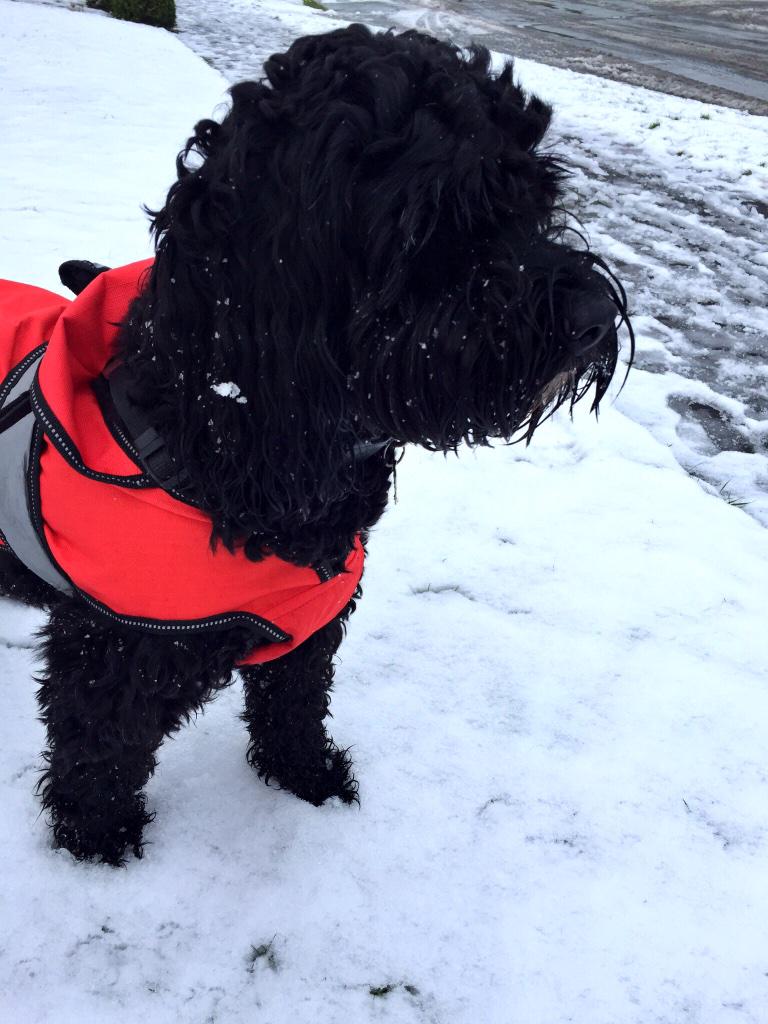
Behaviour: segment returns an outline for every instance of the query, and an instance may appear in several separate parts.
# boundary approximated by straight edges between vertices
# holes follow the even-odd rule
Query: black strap
[[[149,476],[158,486],[167,491],[172,491],[189,482],[189,477],[185,468],[177,468],[166,448],[165,441],[151,424],[148,412],[133,401],[130,394],[132,379],[123,363],[108,369],[105,377],[114,411],[122,422],[125,434],[137,453],[141,464]]]
[[[31,412],[32,408],[29,390],[27,389],[6,406],[0,412],[0,434],[9,429]]]

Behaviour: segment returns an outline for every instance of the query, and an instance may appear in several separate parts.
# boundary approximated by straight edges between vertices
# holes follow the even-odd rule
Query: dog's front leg
[[[338,749],[326,732],[323,722],[328,714],[333,677],[333,657],[343,636],[343,621],[350,612],[348,608],[342,615],[290,653],[266,664],[241,669],[245,691],[245,711],[243,717],[249,732],[248,760],[267,784],[272,782],[317,806],[330,797],[338,796],[346,803],[357,801],[358,788],[347,751]]]
[[[143,788],[156,766],[155,753],[165,734],[173,731],[214,692],[228,682],[236,655],[243,650],[243,635],[221,634],[213,643],[209,634],[175,639],[115,627],[79,602],[67,601],[53,609],[49,623],[42,631],[42,651],[45,667],[38,696],[42,719],[48,730],[48,748],[44,754],[47,764],[38,787],[50,819],[55,844],[70,851],[78,859],[94,859],[114,865],[122,864],[127,851],[141,857],[143,828],[153,817],[146,810]]]

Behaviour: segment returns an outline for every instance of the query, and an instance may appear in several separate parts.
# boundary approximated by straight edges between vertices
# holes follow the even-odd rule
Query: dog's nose
[[[615,304],[604,294],[587,293],[574,300],[568,317],[571,339],[571,346],[577,355],[583,355],[599,345],[614,328],[617,311]]]

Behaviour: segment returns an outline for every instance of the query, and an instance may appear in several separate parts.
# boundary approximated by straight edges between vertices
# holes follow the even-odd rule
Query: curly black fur
[[[355,442],[385,437],[444,450],[532,432],[546,410],[579,398],[595,383],[597,405],[617,365],[616,331],[583,357],[568,332],[568,300],[586,288],[600,290],[623,315],[623,298],[610,279],[594,272],[595,256],[565,245],[558,201],[563,170],[553,157],[536,151],[550,121],[550,108],[515,85],[510,63],[497,78],[489,74],[489,51],[476,47],[467,60],[458,49],[415,32],[376,34],[357,24],[347,29],[301,39],[265,63],[266,82],[242,82],[231,89],[232,107],[222,123],[201,120],[177,162],[178,178],[152,222],[157,241],[156,263],[121,339],[122,356],[135,372],[137,396],[152,410],[175,458],[192,475],[189,496],[211,514],[215,534],[229,544],[244,538],[253,558],[265,547],[306,564],[331,547],[340,555],[349,550],[355,529],[381,512],[385,469],[352,459]],[[245,402],[211,400],[213,383],[236,381]]]
[[[59,602],[60,593],[43,580],[29,572],[14,556],[8,548],[0,548],[0,595],[10,598],[31,607],[42,608],[49,608]]]
[[[551,108],[514,84],[511,63],[494,77],[486,49],[468,53],[415,32],[375,34],[355,26],[300,40],[265,63],[266,80],[233,86],[231,109],[221,122],[201,120],[177,161],[178,176],[162,209],[152,214],[157,254],[145,288],[121,329],[118,351],[132,378],[132,398],[149,409],[173,459],[187,471],[186,497],[210,515],[213,542],[241,545],[254,561],[271,551],[299,565],[344,559],[358,533],[365,535],[386,507],[397,447],[409,443],[440,451],[529,437],[554,408],[581,400],[593,386],[596,409],[618,363],[617,317],[630,329],[622,286],[576,232],[569,232],[559,205],[564,167],[541,147]],[[76,856],[120,864],[128,851],[141,855],[143,826],[150,820],[142,794],[160,742],[229,680],[233,666],[251,639],[244,628],[173,641],[114,627],[75,601],[56,600],[6,565],[0,580],[5,593],[53,606],[42,640],[40,703],[50,742],[40,789],[57,841]],[[275,662],[244,670],[250,761],[262,777],[316,804],[335,794],[348,803],[358,798],[348,753],[337,748],[325,731],[336,650],[354,600],[342,615],[292,653]],[[369,458],[355,457],[360,442],[391,441]],[[226,381],[238,384],[239,400],[223,399],[212,389]],[[80,282],[82,264],[69,268]]]
[[[50,620],[40,634],[44,670],[40,676],[38,698],[50,745],[43,755],[47,765],[38,785],[44,807],[49,811],[55,844],[65,847],[78,858],[97,858],[111,864],[121,864],[126,848],[141,857],[142,828],[149,820],[142,790],[156,766],[155,752],[164,736],[175,731],[230,681],[234,662],[252,646],[253,638],[247,627],[240,626],[218,634],[214,644],[206,634],[172,638],[145,635],[137,631],[120,629],[86,609],[80,602],[63,601],[52,610]]]

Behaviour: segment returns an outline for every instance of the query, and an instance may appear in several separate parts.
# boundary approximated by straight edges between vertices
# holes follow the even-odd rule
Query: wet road
[[[422,11],[419,27],[440,36],[450,36],[463,46],[472,39],[496,50],[702,100],[745,109],[753,113],[768,114],[768,4],[730,0],[705,0],[701,3],[684,0],[603,0],[599,3],[580,0],[421,0],[406,5],[396,0],[326,0],[329,8],[343,18],[385,24],[414,23],[413,7]]]

